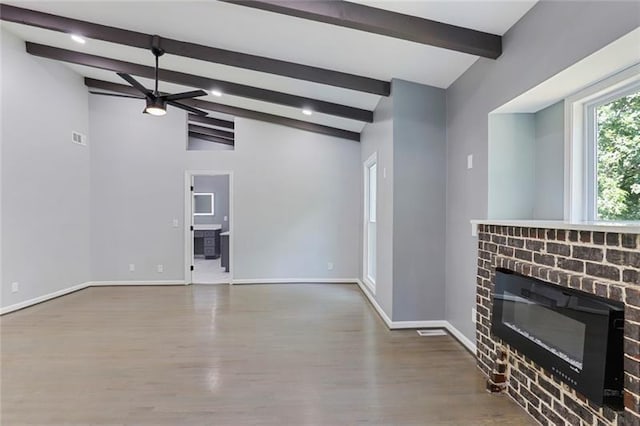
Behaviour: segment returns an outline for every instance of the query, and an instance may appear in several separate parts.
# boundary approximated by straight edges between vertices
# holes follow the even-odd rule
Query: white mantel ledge
[[[477,228],[477,225],[489,225],[537,228],[572,230],[591,231],[606,232],[627,233],[640,234],[640,221],[590,221],[576,222],[543,220],[514,220],[492,219],[479,219],[470,221],[474,228]]]

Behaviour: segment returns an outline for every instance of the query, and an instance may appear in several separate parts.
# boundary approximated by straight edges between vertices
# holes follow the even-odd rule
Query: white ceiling
[[[83,1],[79,2],[25,1],[9,3],[18,6],[88,21],[195,43],[340,71],[389,81],[395,78],[446,88],[477,60],[475,56],[359,31],[220,2],[164,1]],[[164,55],[160,60],[160,67],[207,77],[373,110],[381,97],[374,95],[171,55]],[[536,0],[516,1],[397,1],[361,2],[374,6],[498,34],[502,34],[533,6]],[[64,34],[3,21],[2,26],[25,40],[153,66],[153,57],[149,51],[89,39],[85,45],[79,45]],[[317,113],[310,117],[304,116],[298,109],[225,95],[220,98],[211,96],[202,99],[355,131],[361,131],[365,123]],[[77,66],[70,67],[83,76],[124,83],[113,73]],[[189,89],[183,86],[163,85],[163,89],[171,92]]]

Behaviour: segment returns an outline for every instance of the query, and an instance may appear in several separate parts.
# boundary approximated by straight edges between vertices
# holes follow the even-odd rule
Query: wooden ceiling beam
[[[359,142],[360,140],[360,133],[290,118],[216,103],[197,99],[188,99],[180,102],[190,106],[201,109],[270,123],[339,138]],[[84,77],[85,85],[92,88],[119,93],[134,95],[139,95],[139,92],[131,86],[98,80]]]
[[[197,132],[189,131],[187,136],[191,137],[204,140],[211,142],[234,146],[235,144],[234,140],[225,139],[221,138],[214,137],[206,134],[202,134]]]
[[[267,11],[367,32],[475,55],[495,59],[502,54],[502,45],[501,36],[471,29],[364,5],[345,1],[323,0],[221,0],[225,2]]]
[[[193,124],[188,124],[188,131],[193,132],[223,139],[232,140],[234,139],[234,133],[197,125]]]
[[[390,82],[352,74],[264,57],[206,46],[159,36],[161,46],[166,53],[214,63],[272,74],[363,92],[386,96],[390,95]],[[85,37],[140,48],[151,49],[153,35],[94,23],[36,11],[0,3],[0,20],[71,34],[80,34]]]
[[[315,112],[331,115],[343,118],[366,122],[373,122],[373,112],[366,110],[323,101],[234,83],[194,75],[160,68],[158,76],[159,80],[171,83],[202,89],[206,91],[216,88],[226,94],[292,107],[299,109],[308,108]],[[155,68],[143,65],[45,45],[30,42],[26,42],[26,51],[32,55],[65,62],[153,79],[155,78]]]
[[[234,121],[224,120],[212,117],[205,117],[193,114],[188,114],[188,121],[190,122],[206,124],[212,126],[230,129],[234,130]]]

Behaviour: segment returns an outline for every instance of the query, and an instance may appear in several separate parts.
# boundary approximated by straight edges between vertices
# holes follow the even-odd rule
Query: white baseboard
[[[371,304],[385,323],[389,329],[435,328],[443,328],[450,334],[468,350],[475,355],[476,353],[476,345],[449,322],[445,320],[421,321],[392,321],[368,290],[361,280],[357,280],[358,285]]]
[[[86,282],[64,289],[60,290],[41,296],[11,305],[0,309],[0,315],[1,315],[15,311],[55,298],[80,290],[84,289],[91,286],[91,282]]]
[[[359,280],[355,278],[282,278],[278,279],[233,279],[231,284],[291,284],[314,283],[348,283],[350,284],[358,282]]]
[[[369,291],[366,285],[359,279],[357,279],[357,283],[362,292],[374,308],[378,314],[390,330],[392,327],[392,322],[388,315],[384,311],[373,296]]]
[[[462,333],[450,323],[446,320],[446,330],[473,354],[476,355],[476,345]]]
[[[98,281],[90,282],[89,286],[93,287],[106,286],[162,286],[166,285],[170,286],[177,285],[185,285],[185,280],[160,280],[138,281],[134,281],[130,280],[128,281]]]
[[[432,328],[439,328],[446,329],[447,322],[442,320],[431,320],[429,321],[392,321],[391,329],[397,329]]]

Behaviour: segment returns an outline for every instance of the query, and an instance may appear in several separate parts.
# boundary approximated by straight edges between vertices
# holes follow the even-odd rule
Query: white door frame
[[[368,272],[369,261],[368,256],[369,240],[368,233],[369,207],[369,169],[373,164],[378,165],[377,151],[374,151],[363,163],[363,186],[364,190],[363,217],[363,252],[362,265],[363,270],[362,277],[362,281],[372,294],[376,295],[376,283],[377,279],[373,281],[370,278]],[[376,186],[376,201],[379,186],[377,179]],[[376,270],[377,270],[377,260],[378,256],[376,243]],[[376,242],[378,241],[377,234],[377,216],[376,218]],[[376,216],[378,215],[377,208],[376,209]]]
[[[193,185],[193,180],[194,176],[208,176],[229,175],[229,219],[230,223],[229,228],[229,284],[233,284],[234,264],[234,228],[235,224],[234,213],[234,176],[233,171],[226,171],[222,170],[218,171],[210,170],[187,170],[185,173],[185,190],[184,194],[185,216],[184,225],[185,268],[184,273],[186,286],[193,283],[191,266],[194,258],[193,249],[193,235],[190,227],[193,225],[192,198],[191,186]]]

